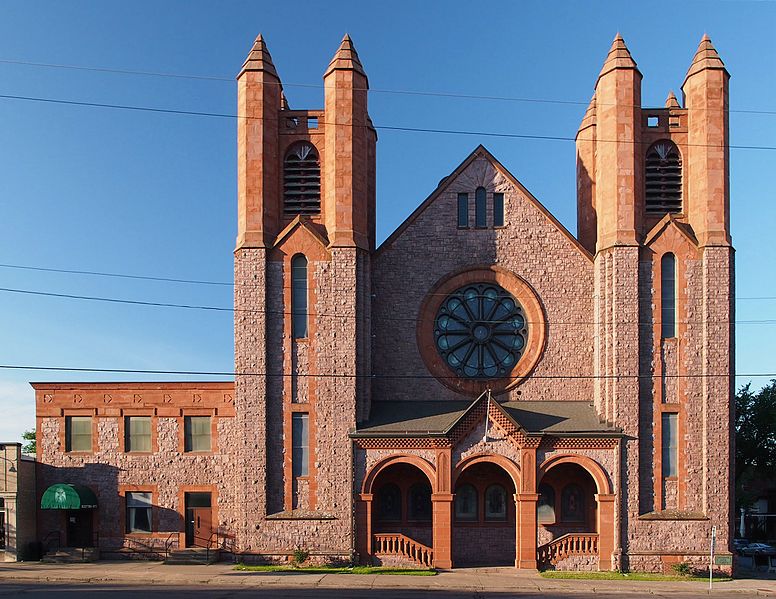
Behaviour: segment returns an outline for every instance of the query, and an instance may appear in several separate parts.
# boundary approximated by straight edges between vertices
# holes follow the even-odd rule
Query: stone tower
[[[595,305],[597,329],[594,340],[595,404],[600,416],[627,434],[623,467],[631,478],[623,490],[620,523],[623,551],[631,568],[653,567],[646,553],[682,548],[695,543],[702,548],[711,525],[720,524],[723,548],[727,543],[729,528],[731,421],[733,356],[733,256],[729,232],[728,73],[707,36],[703,38],[683,84],[684,108],[671,92],[663,108],[642,108],[640,91],[642,76],[619,33],[613,42],[577,136],[578,237],[595,258]],[[676,459],[665,458],[675,449]]]
[[[238,77],[238,233],[235,254],[235,351],[237,432],[234,442],[236,503],[226,521],[236,531],[238,551],[288,556],[297,546],[309,551],[348,556],[352,548],[352,465],[349,433],[368,404],[368,386],[360,376],[369,373],[370,255],[375,243],[375,158],[376,134],[367,112],[368,80],[350,37],[346,35],[324,74],[324,110],[291,110],[264,40],[259,35]]]

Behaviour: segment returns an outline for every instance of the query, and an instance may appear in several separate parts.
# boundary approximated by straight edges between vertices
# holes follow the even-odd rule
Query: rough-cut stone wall
[[[591,379],[577,379],[572,386],[566,380],[540,378],[544,376],[591,374],[593,355],[593,271],[591,259],[502,172],[480,154],[455,179],[443,181],[444,189],[406,228],[375,255],[372,270],[374,297],[372,320],[374,373],[378,375],[373,386],[373,400],[400,399],[459,399],[463,398],[432,378],[406,380],[378,378],[382,375],[430,375],[420,355],[416,337],[417,318],[435,315],[419,315],[420,304],[437,281],[457,271],[471,267],[497,265],[520,276],[534,288],[543,304],[548,322],[546,349],[531,379],[498,399],[591,400],[593,387]],[[470,198],[470,223],[474,223],[474,192],[479,185],[488,190],[488,229],[457,229],[457,193],[466,191]],[[504,193],[505,228],[492,228],[492,195],[493,191]]]
[[[502,526],[483,525],[479,526],[458,526],[453,524],[452,548],[454,564],[458,567],[486,564],[490,566],[497,565],[515,565],[516,532],[514,523],[509,523]]]
[[[240,249],[235,253],[235,399],[236,421],[234,435],[235,478],[231,481],[237,501],[229,506],[230,522],[236,533],[237,546],[242,551],[256,550],[260,545],[256,527],[266,514],[268,502],[267,467],[267,376],[269,365],[267,361],[267,316],[265,312],[267,304],[267,271],[266,250],[262,248]]]

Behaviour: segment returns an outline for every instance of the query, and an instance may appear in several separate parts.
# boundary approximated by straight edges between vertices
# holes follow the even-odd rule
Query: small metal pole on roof
[[[488,432],[489,416],[489,412],[491,396],[491,390],[487,388],[487,399],[485,419],[485,425],[484,434],[482,442],[487,444],[488,440]]]

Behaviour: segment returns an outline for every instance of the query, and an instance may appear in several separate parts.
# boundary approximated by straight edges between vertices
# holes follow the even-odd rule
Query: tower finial
[[[705,69],[717,69],[726,70],[725,66],[718,53],[707,34],[704,34],[699,44],[690,67],[689,68],[684,81],[691,76]]]
[[[637,65],[630,53],[621,34],[618,32],[615,37],[609,51],[601,71],[599,74],[599,78],[612,70],[619,68],[628,68],[638,70]]]
[[[261,32],[256,39],[252,48],[242,67],[238,77],[247,71],[263,71],[279,79],[278,75],[269,52],[263,38]]]
[[[338,49],[324,74],[325,77],[334,70],[352,70],[359,73],[365,77],[366,75],[357,53],[354,45],[350,37],[346,32]]]
[[[665,108],[680,108],[680,105],[672,89],[668,95],[665,102]]]

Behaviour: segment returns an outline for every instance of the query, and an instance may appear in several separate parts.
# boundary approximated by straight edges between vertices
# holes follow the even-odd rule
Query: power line
[[[252,117],[223,113],[149,107],[131,105],[102,103],[18,95],[0,94],[0,99],[5,99],[46,103],[93,108],[105,108],[141,112],[234,119],[264,120],[260,117]],[[378,125],[373,125],[373,129],[385,131],[425,133],[445,135],[460,135],[499,138],[553,141],[576,141],[576,137],[491,132],[430,128]],[[725,148],[739,150],[776,151],[776,146],[735,145],[729,144],[723,146],[716,144],[688,144],[682,144],[687,147]],[[640,145],[650,145],[653,142],[629,140],[611,140],[597,138],[595,142]],[[366,127],[369,125],[360,125],[341,123],[322,122],[323,125],[336,126]]]
[[[190,376],[227,376],[242,377],[249,376],[271,378],[289,378],[293,377],[308,378],[363,379],[423,379],[427,380],[450,379],[460,380],[460,376],[437,376],[429,374],[361,374],[339,373],[282,373],[219,371],[153,370],[141,369],[125,369],[18,365],[0,364],[0,369],[15,370],[104,373],[129,374],[155,374]],[[720,373],[707,374],[694,373],[690,374],[628,374],[606,375],[547,375],[511,376],[501,377],[493,380],[516,379],[531,379],[554,380],[626,379],[681,378],[697,379],[710,378],[730,378],[730,374]],[[766,373],[746,373],[736,374],[735,378],[746,377],[757,378],[776,377],[776,371]]]
[[[58,298],[155,307],[187,309],[234,313],[248,313],[285,316],[293,316],[294,313],[281,310],[265,310],[259,309],[172,303],[93,296],[59,293],[0,287],[0,292]],[[738,320],[734,321],[720,320],[692,321],[676,321],[676,324],[694,325],[707,324],[776,324],[776,319],[761,319],[759,320]],[[574,321],[570,322],[554,321],[525,321],[529,325],[576,326],[585,325],[599,326],[613,323],[606,321]],[[360,317],[353,314],[336,314],[307,312],[308,316],[312,317],[342,319],[356,319]],[[660,325],[662,321],[638,322],[618,320],[616,324],[644,326],[649,327]],[[417,323],[421,318],[381,316],[379,320],[410,322]],[[482,323],[500,323],[500,321],[477,320]]]
[[[591,101],[554,99],[546,98],[505,96],[497,95],[485,95],[464,93],[381,88],[354,88],[354,91],[367,91],[373,93],[418,96],[510,102],[532,103],[587,107]],[[27,66],[64,69],[115,74],[146,76],[166,78],[213,81],[235,83],[235,78],[201,75],[112,68],[38,62],[10,59],[0,59],[0,63]],[[282,82],[275,83],[267,80],[266,84],[272,84],[284,87],[294,87],[314,89],[326,89],[323,84],[314,84]],[[734,113],[769,115],[776,115],[776,111],[770,110],[740,109],[730,109],[729,112]],[[597,102],[597,105],[615,105],[611,103]],[[660,107],[643,107],[647,109],[663,109]],[[683,108],[682,110],[705,110],[701,108],[694,109]],[[641,105],[633,105],[629,107],[643,108]]]
[[[150,275],[138,275],[132,274],[89,270],[63,269],[14,264],[0,263],[0,268],[68,274],[139,280],[146,280],[150,281],[219,286],[255,288],[264,288],[265,286],[245,282],[237,284],[232,282],[196,279],[188,279]],[[776,300],[776,296],[736,296],[735,300]],[[583,297],[582,295],[566,294],[549,294],[541,293],[542,298],[567,298],[571,295],[578,297]],[[429,293],[425,296],[446,296],[449,294],[435,293]],[[639,299],[652,299],[651,295],[644,296],[638,295]],[[291,290],[289,286],[284,286],[278,289]],[[512,295],[516,297],[525,297],[521,295]]]

